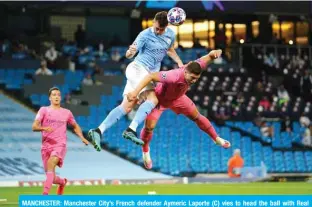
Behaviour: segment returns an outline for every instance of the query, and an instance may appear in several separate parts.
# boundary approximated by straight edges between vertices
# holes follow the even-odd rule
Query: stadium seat
[[[229,140],[233,144],[231,149],[225,150],[215,145],[208,136],[204,133],[191,121],[187,118],[176,114],[171,111],[165,111],[155,129],[151,146],[151,153],[153,160],[153,169],[175,176],[180,176],[184,173],[225,173],[227,169],[227,162],[236,148],[241,149],[242,155],[245,161],[245,166],[259,166],[261,162],[265,163],[269,172],[281,173],[286,172],[312,172],[312,153],[298,150],[292,151],[293,144],[298,142],[298,136],[301,128],[298,122],[293,123],[293,134],[281,131],[280,123],[274,122],[269,123],[275,129],[273,138],[262,136],[259,128],[250,121],[239,121],[231,120],[225,122],[225,126],[220,126],[212,123],[221,137]],[[219,75],[231,68],[226,66],[221,70],[219,65],[212,65],[209,69],[215,75],[210,75],[206,70],[203,74],[203,78],[189,91],[194,95],[190,95],[198,104],[204,108],[220,107],[222,101],[228,102],[239,99],[232,95],[218,96],[225,91],[243,91],[245,100],[245,107],[238,107],[236,113],[256,115],[259,99],[260,98],[251,93],[256,79],[243,75]],[[122,99],[122,92],[125,85],[125,80],[122,85],[112,85],[112,94],[99,95],[99,104],[89,104],[89,115],[83,116],[76,116],[77,121],[85,132],[89,129],[98,126],[111,110],[119,104]],[[140,148],[135,147],[121,136],[122,131],[128,127],[130,121],[124,118],[104,134],[108,138],[102,141],[112,150],[116,150],[124,156],[142,165],[142,153]],[[34,84],[32,80],[24,77],[25,73],[34,73],[35,69],[30,71],[24,69],[12,70],[0,69],[0,83],[5,84],[7,89],[21,89],[21,85]],[[65,79],[64,84],[59,85],[62,94],[69,94],[73,91],[81,88],[83,78],[87,72],[79,70],[74,71],[55,69],[56,74],[64,74]],[[187,49],[183,52],[177,49],[178,54],[186,61],[196,59],[197,55],[206,53],[205,49]],[[19,143],[32,143],[33,139],[30,134],[25,133],[25,127],[9,135],[15,140],[19,139]],[[33,105],[38,106],[49,105],[47,94],[33,94],[29,97]],[[89,53],[79,56],[79,64],[86,64],[94,59],[97,54],[94,48],[88,45]],[[310,105],[301,100],[295,100],[286,106],[292,109],[297,103],[299,109],[306,107],[310,109]],[[62,49],[65,54],[74,55],[77,50],[76,46],[65,45]],[[112,47],[110,53],[117,52],[124,54],[128,47]],[[10,121],[23,120],[23,116],[12,119],[8,117],[2,117],[3,120]],[[9,134],[10,126],[1,126],[0,131]],[[170,65],[173,61],[166,57],[164,61],[165,65]],[[110,71],[105,69],[106,72],[112,75],[121,73]],[[110,55],[103,55],[103,61],[108,60]],[[264,87],[270,91],[273,87],[268,84]],[[24,133],[23,139],[20,132]],[[236,71],[241,69],[235,67]]]

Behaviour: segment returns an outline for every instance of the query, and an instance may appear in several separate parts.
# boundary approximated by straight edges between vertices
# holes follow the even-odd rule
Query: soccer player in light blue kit
[[[175,33],[168,27],[167,12],[163,11],[157,13],[154,18],[153,26],[142,31],[137,37],[133,44],[129,48],[126,53],[126,57],[129,59],[133,57],[138,51],[138,54],[134,60],[127,66],[126,71],[127,82],[123,94],[123,102],[109,113],[105,120],[102,122],[98,128],[89,130],[88,137],[91,141],[97,151],[101,150],[100,143],[103,133],[120,119],[131,111],[138,102],[133,100],[131,101],[127,100],[126,94],[134,90],[140,82],[147,74],[160,71],[161,62],[167,53],[180,67],[184,65],[174,49]],[[144,121],[147,116],[154,108],[159,103],[154,91],[154,84],[151,82],[140,92],[139,99],[142,103],[137,111],[135,116],[129,127],[122,134],[124,138],[128,139],[137,144],[142,145],[145,143],[137,137],[136,128]]]

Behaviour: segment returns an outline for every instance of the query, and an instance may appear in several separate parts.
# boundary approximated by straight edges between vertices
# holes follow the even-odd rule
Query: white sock
[[[150,151],[146,152],[143,152],[143,159],[146,160],[151,160],[150,153]]]
[[[222,137],[217,137],[216,142],[216,144],[222,146],[224,143],[224,139],[220,138]]]
[[[134,121],[132,121],[129,127],[131,129],[136,132],[138,125],[138,123]]]
[[[105,132],[106,128],[105,124],[103,123],[102,122],[98,128],[100,129],[100,130],[102,134]]]

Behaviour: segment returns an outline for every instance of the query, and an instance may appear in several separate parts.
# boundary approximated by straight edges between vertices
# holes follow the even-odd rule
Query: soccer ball
[[[182,25],[184,22],[186,18],[186,14],[184,10],[183,9],[178,7],[173,7],[175,8],[170,9],[167,15],[168,22],[173,25],[176,26]]]

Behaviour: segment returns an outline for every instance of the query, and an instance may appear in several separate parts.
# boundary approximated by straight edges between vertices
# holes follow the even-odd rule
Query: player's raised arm
[[[126,51],[126,56],[125,54],[126,58],[130,59],[136,54],[137,50],[135,45],[130,45],[129,49]]]
[[[214,50],[210,51],[207,55],[203,56],[199,59],[201,63],[200,63],[202,68],[206,68],[204,67],[211,63],[211,61],[220,57],[222,53],[222,50],[220,49],[216,50]]]
[[[140,33],[135,40],[131,46],[130,44],[128,51],[127,49],[125,57],[129,59],[133,58],[134,55],[142,48],[145,43],[145,33],[144,31]]]
[[[167,53],[167,55],[173,59],[178,65],[180,67],[184,66],[183,65],[183,62],[182,61],[176,52],[173,46],[170,48],[169,49]]]

